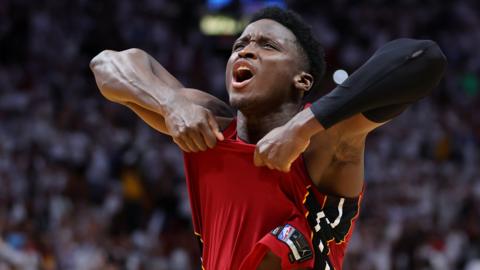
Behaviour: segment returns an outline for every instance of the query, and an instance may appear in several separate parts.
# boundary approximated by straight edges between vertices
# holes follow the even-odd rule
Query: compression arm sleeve
[[[429,40],[398,39],[388,43],[375,52],[373,56],[344,82],[330,92],[313,103],[310,108],[318,121],[326,129],[343,120],[358,113],[363,113],[369,120],[380,123],[388,120],[398,115],[410,104],[428,95],[440,80],[446,67],[446,58],[436,43]]]

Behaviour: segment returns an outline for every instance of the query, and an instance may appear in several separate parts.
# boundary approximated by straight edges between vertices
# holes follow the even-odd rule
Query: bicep
[[[203,107],[211,111],[215,116],[228,117],[233,117],[233,113],[230,107],[226,103],[212,95],[209,94],[203,91],[191,88],[185,88],[180,81],[179,81],[170,73],[156,60],[150,55],[146,54],[149,60],[149,63],[152,73],[171,89],[177,89],[178,93],[189,101],[195,104]]]
[[[373,109],[357,114],[338,123],[331,128],[338,129],[339,134],[341,134],[348,139],[366,135],[371,131],[383,125],[399,115],[409,107],[411,103],[401,103],[397,104],[393,104]]]
[[[340,122],[311,138],[311,146],[306,153],[308,158],[307,165],[310,175],[315,184],[324,191],[343,196],[350,197],[356,197],[361,191],[363,186],[364,172],[364,160],[365,140],[368,133],[389,121],[379,123],[368,119],[363,113],[358,113]]]
[[[149,62],[149,66],[151,69],[152,73],[168,86],[173,89],[179,89],[184,88],[184,87],[180,81],[179,81],[170,73],[155,59],[150,55],[147,54],[147,55]]]
[[[388,121],[383,122],[379,123],[368,119],[364,114],[358,113],[338,123],[331,128],[339,137],[340,141],[349,141],[355,138],[360,137],[366,136],[370,132],[388,122]]]
[[[152,71],[160,80],[173,89],[178,89],[179,93],[194,104],[198,105],[210,110],[215,116],[228,117],[233,117],[233,113],[230,107],[226,103],[212,95],[209,94],[203,91],[191,88],[186,88],[171,74],[157,61],[149,55],[149,60]]]
[[[230,107],[223,101],[203,91],[190,88],[186,88],[156,60],[150,55],[143,51],[136,49],[134,52],[138,58],[144,59],[143,65],[153,75],[157,78],[156,83],[160,82],[157,89],[159,88],[166,87],[174,91],[179,95],[189,101],[189,103],[201,106],[209,110],[217,117],[217,121],[221,127],[224,122],[226,123],[225,119],[230,119],[233,117],[233,113]],[[163,133],[168,134],[164,117],[160,114],[149,109],[139,102],[135,102],[135,98],[134,101],[124,105],[126,105],[148,124],[153,128]]]

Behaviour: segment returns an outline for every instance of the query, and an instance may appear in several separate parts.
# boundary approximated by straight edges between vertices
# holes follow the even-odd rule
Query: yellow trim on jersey
[[[202,243],[203,243],[203,239],[201,234],[194,231],[194,235],[198,236],[201,242]]]

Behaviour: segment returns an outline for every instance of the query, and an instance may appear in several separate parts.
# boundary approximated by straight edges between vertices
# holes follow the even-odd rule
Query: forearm
[[[120,52],[108,51],[104,51],[91,60],[90,67],[94,74],[97,85],[103,95],[110,100],[125,105],[128,103],[137,105],[151,111],[164,115],[171,104],[177,104],[185,100],[179,93],[183,86],[172,76],[147,54],[139,49],[132,49]]]
[[[134,103],[130,103],[128,102],[124,104],[126,106],[131,110],[147,124],[154,129],[160,132],[168,135],[169,134],[168,129],[166,125],[165,118],[161,115],[152,111],[146,109]]]
[[[333,135],[332,136],[336,137],[338,142],[343,141],[347,141],[355,137],[364,135],[385,123],[378,123],[370,120],[361,113],[358,113],[346,119],[345,119],[331,127],[326,131]],[[297,114],[286,124],[289,130],[293,130],[296,134],[297,137],[302,137],[308,140],[318,133],[326,129],[320,124],[311,110],[308,108],[301,111]]]
[[[410,104],[428,95],[441,79],[446,65],[445,57],[437,45],[431,41],[422,40],[400,39],[388,43],[377,51],[366,63],[355,72],[343,83],[329,93],[312,104],[311,110],[322,127],[326,129],[347,118],[360,113],[370,120],[379,123],[387,121],[399,114]]]

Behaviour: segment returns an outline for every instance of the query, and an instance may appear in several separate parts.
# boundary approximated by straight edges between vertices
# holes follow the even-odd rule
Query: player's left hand
[[[254,162],[255,166],[267,166],[268,168],[278,170],[284,172],[289,172],[291,165],[301,153],[305,151],[310,142],[310,136],[307,136],[299,130],[288,125],[288,124],[276,128],[272,130],[266,135],[256,144],[256,148],[254,154]]]

